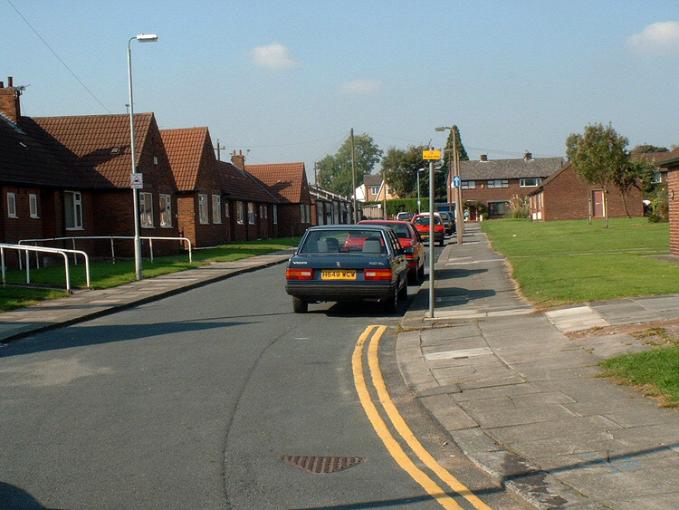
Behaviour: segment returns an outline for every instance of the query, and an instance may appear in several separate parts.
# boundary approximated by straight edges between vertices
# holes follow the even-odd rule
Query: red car
[[[429,229],[430,213],[422,213],[414,216],[411,222],[423,240],[428,240],[429,236]],[[444,246],[445,232],[445,227],[441,218],[438,214],[434,213],[434,241],[439,243],[439,246]]]
[[[409,272],[408,276],[411,283],[417,283],[424,278],[425,254],[425,249],[418,234],[413,225],[405,221],[387,220],[363,220],[358,224],[370,224],[390,227],[395,233],[398,239],[400,246],[404,249],[408,263]]]

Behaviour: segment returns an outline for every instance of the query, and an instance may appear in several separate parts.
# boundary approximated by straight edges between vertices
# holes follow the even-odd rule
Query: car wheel
[[[402,288],[398,291],[398,296],[400,300],[406,300],[408,295],[408,281],[407,277],[404,279]]]
[[[414,285],[418,284],[419,282],[419,273],[417,268],[415,268],[408,271],[408,283]]]
[[[444,239],[441,239],[439,242],[439,246],[442,247],[444,246]]]
[[[395,287],[393,291],[391,296],[387,298],[384,304],[386,312],[394,312],[398,309],[399,293],[398,287]]]
[[[420,282],[424,281],[425,279],[425,268],[423,263],[422,265],[418,270],[418,278]]]
[[[294,313],[306,313],[308,310],[308,303],[299,298],[295,297],[292,298],[293,302],[293,309]]]

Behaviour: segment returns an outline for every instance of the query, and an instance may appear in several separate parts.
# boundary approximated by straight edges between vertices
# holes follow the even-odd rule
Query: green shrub
[[[525,218],[529,218],[529,203],[527,198],[523,198],[518,196],[519,195],[514,195],[511,199],[509,203],[510,213],[511,217],[516,219]]]
[[[669,210],[668,193],[666,185],[658,187],[651,199],[651,206],[650,204],[651,211],[649,217],[649,221],[653,223],[665,222],[669,222]]]

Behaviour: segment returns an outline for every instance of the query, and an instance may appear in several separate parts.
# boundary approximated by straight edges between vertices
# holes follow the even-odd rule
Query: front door
[[[604,218],[604,207],[603,190],[596,190],[592,192],[592,200],[593,218]]]

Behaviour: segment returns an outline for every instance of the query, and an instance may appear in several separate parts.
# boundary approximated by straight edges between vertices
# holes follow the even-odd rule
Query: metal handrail
[[[24,251],[26,260],[26,285],[30,284],[30,267],[29,252],[39,252],[57,254],[62,255],[64,259],[65,269],[66,288],[67,292],[71,292],[69,263],[68,260],[68,254],[78,255],[82,255],[85,261],[86,283],[87,288],[90,288],[90,274],[89,257],[86,252],[79,250],[62,249],[58,248],[30,246],[25,245],[0,243],[0,270],[2,278],[2,284],[6,286],[6,273],[5,256],[4,252],[6,249],[19,251],[19,261],[21,261],[21,252]]]
[[[114,240],[118,239],[127,240],[134,240],[134,236],[67,236],[63,237],[24,239],[18,241],[19,246],[25,243],[34,243],[52,241],[71,241],[73,250],[75,250],[76,240],[97,240],[106,239],[110,240],[112,262],[115,263],[116,259],[115,255]],[[174,240],[186,242],[188,249],[189,263],[192,263],[192,245],[190,239],[186,237],[158,236],[141,236],[142,240],[149,240],[150,259],[152,263],[154,261],[153,244],[153,240]],[[36,267],[40,267],[39,259],[36,254]],[[19,269],[22,269],[22,262],[20,257],[19,262]],[[74,264],[77,265],[77,259],[74,255]]]

